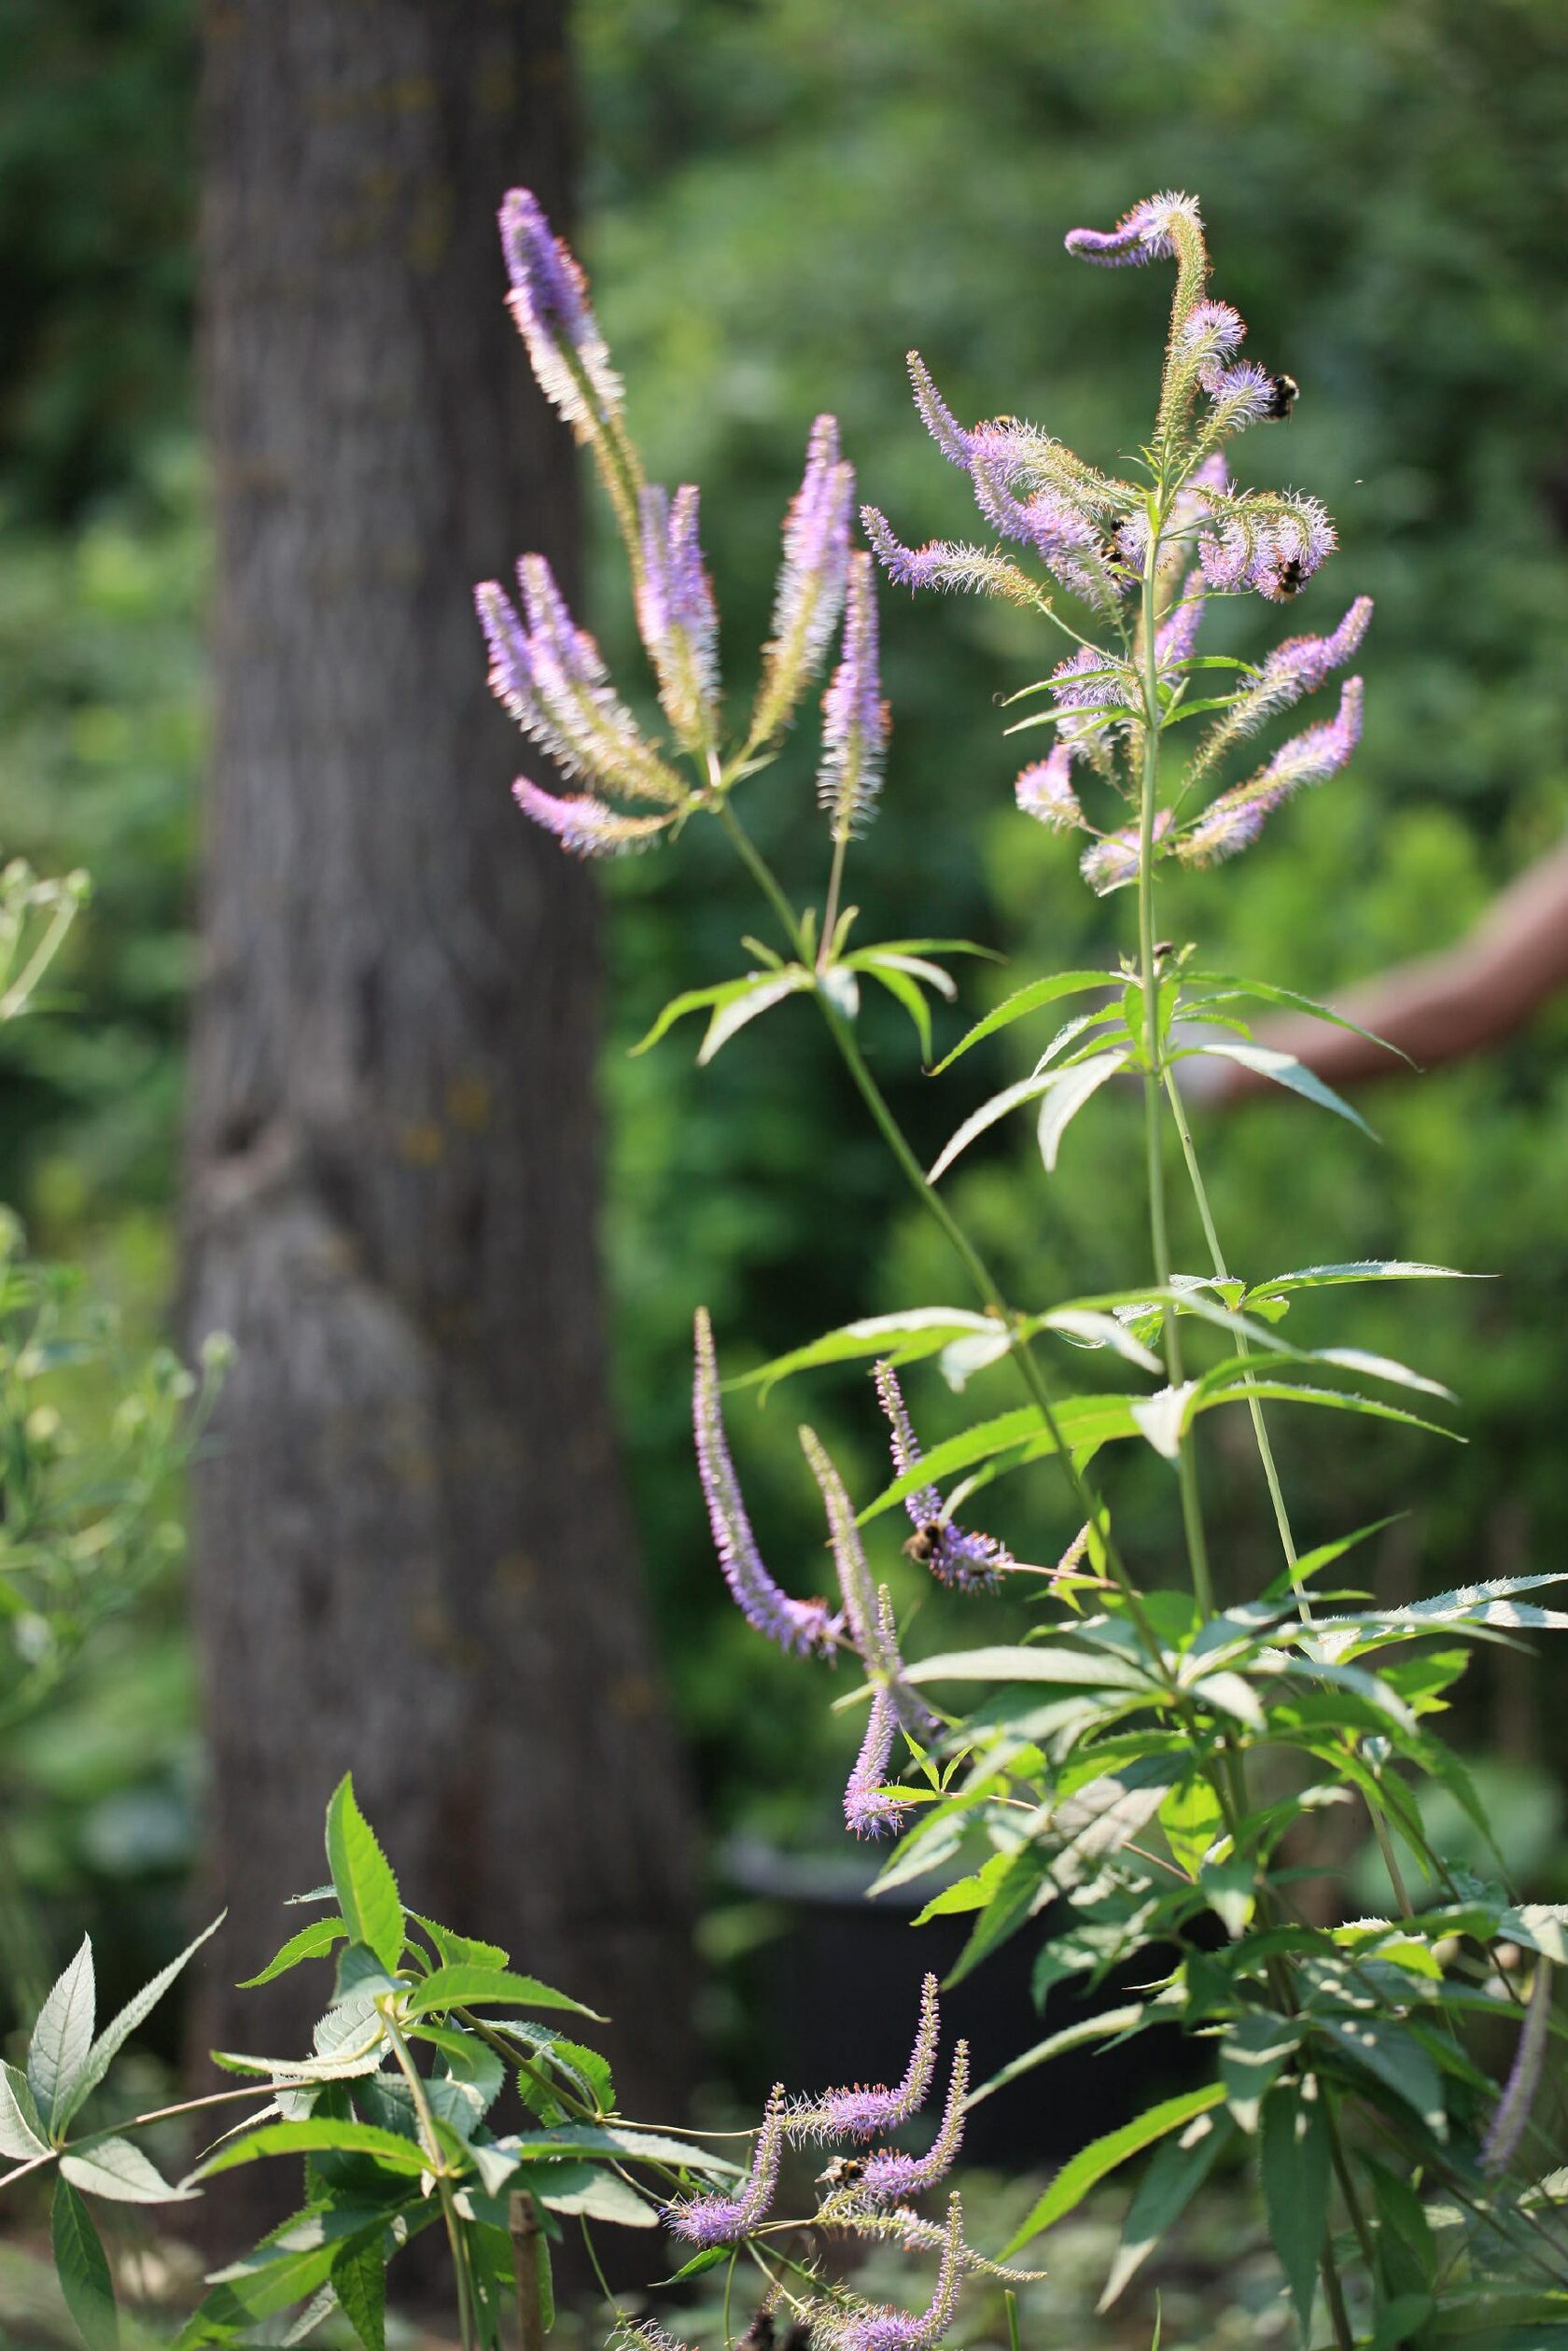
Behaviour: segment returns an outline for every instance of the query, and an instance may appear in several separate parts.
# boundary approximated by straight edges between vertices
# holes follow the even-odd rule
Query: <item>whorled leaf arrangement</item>
[[[1055,1006],[1060,1022],[1024,1075],[968,1113],[927,1175],[902,1131],[856,1040],[860,983],[870,975],[906,1009],[930,1063],[932,998],[955,993],[936,937],[851,951],[839,904],[847,849],[881,784],[884,721],[867,559],[848,547],[853,482],[832,419],[819,419],[791,516],[760,694],[747,725],[725,737],[693,492],[649,495],[580,273],[524,196],[508,199],[513,303],[545,388],[592,451],[622,526],[671,749],[648,742],[525,562],[524,623],[493,587],[480,591],[497,690],[563,770],[656,813],[518,790],[525,809],[581,852],[637,846],[702,814],[717,819],[766,900],[781,936],[743,976],[675,998],[643,1045],[692,1011],[708,1016],[701,1059],[792,995],[810,999],[910,1187],[949,1244],[974,1302],[866,1316],[751,1374],[761,1385],[848,1362],[875,1369],[896,1475],[858,1512],[816,1437],[802,1436],[826,1509],[843,1604],[791,1600],[761,1564],[724,1436],[710,1332],[698,1322],[698,1448],[721,1564],[747,1616],[789,1654],[857,1658],[870,1714],[844,1800],[851,1831],[897,1838],[882,1884],[945,1873],[942,1907],[973,1913],[960,1975],[1016,1934],[1038,1938],[1037,1984],[1096,1988],[1114,1969],[1149,1988],[1104,2015],[1106,2035],[1189,2034],[1212,2058],[1211,2078],[1080,2150],[1041,2199],[1014,2248],[1060,2219],[1101,2177],[1149,2152],[1102,2298],[1113,2302],[1218,2162],[1250,2157],[1303,2342],[1422,2345],[1457,2329],[1544,2343],[1568,2323],[1568,2228],[1543,2125],[1554,1967],[1568,1961],[1568,1910],[1523,1903],[1503,1876],[1477,1880],[1435,1844],[1420,1797],[1433,1788],[1490,1836],[1465,1770],[1433,1728],[1471,1642],[1568,1622],[1525,1594],[1568,1578],[1555,1567],[1393,1609],[1320,1591],[1368,1529],[1300,1545],[1273,1445],[1275,1407],[1323,1409],[1444,1434],[1441,1383],[1357,1346],[1295,1344],[1286,1327],[1298,1296],[1450,1272],[1394,1259],[1236,1273],[1223,1253],[1182,1081],[1186,1063],[1229,1057],[1319,1106],[1363,1123],[1311,1071],[1253,1035],[1256,1006],[1338,1016],[1269,981],[1205,969],[1195,948],[1156,943],[1161,873],[1231,860],[1294,798],[1341,771],[1361,739],[1363,680],[1344,675],[1333,713],[1256,749],[1256,739],[1355,661],[1372,612],[1365,595],[1255,662],[1198,649],[1211,605],[1242,595],[1282,606],[1309,589],[1337,544],[1332,520],[1311,494],[1247,485],[1229,469],[1238,435],[1290,416],[1295,379],[1243,356],[1244,321],[1213,294],[1199,205],[1173,192],[1139,203],[1113,230],[1073,230],[1068,251],[1105,267],[1174,264],[1175,287],[1155,414],[1136,461],[1110,470],[1015,416],[961,424],[912,353],[916,407],[943,456],[968,477],[983,526],[973,542],[905,543],[877,509],[861,511],[867,543],[894,584],[998,596],[1066,640],[1012,731],[1051,730],[1014,790],[1018,810],[1055,833],[1085,834],[1081,870],[1096,893],[1130,892],[1137,924],[1120,957],[1030,980],[985,1012],[940,1064]],[[1011,1302],[938,1184],[976,1137],[1029,1106],[1048,1174],[1077,1115],[1116,1076],[1142,1086],[1150,1254],[1121,1292],[1038,1307]],[[833,845],[821,909],[798,910],[741,825],[734,796],[768,759],[823,660],[848,597],[848,621],[825,713],[819,790]],[[901,1509],[914,1525],[904,1551],[977,1604],[1003,1584],[1038,1600],[1029,1638],[910,1659],[869,1547]],[[1280,1572],[1264,1590],[1219,1588],[1197,1469],[1198,1424],[1216,1410],[1245,1414],[1280,1539]],[[906,2214],[902,2240],[941,2256],[935,2294],[924,2313],[808,2308],[816,2340],[864,2351],[928,2351],[949,2328],[964,2255],[956,2199],[947,2227]],[[1117,1459],[1147,1446],[1176,1483],[1191,1592],[1149,1592],[1117,1526]],[[1314,1812],[1348,1802],[1363,1809],[1387,1870],[1387,1916],[1337,1918],[1332,1894],[1303,1903]],[[800,2116],[776,2101],[745,2185],[671,2208],[702,2260],[764,2232],[776,2156]],[[996,1375],[1020,1391],[924,1452],[896,1374],[934,1358],[955,1391]],[[973,1493],[1043,1465],[1044,1566],[959,1523]],[[818,2217],[888,2229],[878,2191],[938,2176],[895,2152],[836,2178]],[[962,2109],[1098,2028],[1050,2032],[973,2093],[959,2059],[933,2162],[949,2162]],[[1066,1392],[1044,1350],[1059,1341],[1130,1367],[1122,1388]],[[1193,1216],[1178,1239],[1167,1190],[1165,1140],[1177,1148]],[[1501,2090],[1491,2055],[1499,2033],[1518,2036]]]

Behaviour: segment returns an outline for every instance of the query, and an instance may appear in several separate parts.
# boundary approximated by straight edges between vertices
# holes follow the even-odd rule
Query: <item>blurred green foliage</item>
[[[581,0],[578,44],[594,132],[585,252],[652,470],[699,481],[735,691],[747,692],[766,621],[777,531],[816,410],[836,409],[868,495],[913,539],[971,525],[961,484],[923,436],[905,395],[903,353],[917,343],[960,414],[1015,411],[1110,458],[1146,429],[1167,288],[1156,273],[1087,272],[1061,253],[1061,232],[1170,183],[1202,192],[1223,293],[1250,319],[1251,349],[1303,384],[1295,420],[1242,445],[1241,465],[1323,493],[1338,518],[1345,552],[1306,593],[1295,625],[1329,625],[1358,589],[1375,595],[1365,749],[1348,777],[1285,816],[1245,862],[1169,892],[1163,926],[1223,963],[1318,991],[1459,934],[1491,889],[1560,833],[1568,806],[1568,343],[1559,252],[1568,201],[1568,21],[1555,0],[1104,0],[1091,11],[938,0]],[[52,1248],[88,1250],[145,1323],[166,1282],[201,715],[202,519],[189,430],[193,43],[189,0],[58,7],[16,0],[0,36],[0,839],[49,870],[87,863],[98,902],[67,969],[74,1017],[38,1028],[0,1067],[0,1184]],[[612,876],[611,1201],[618,1382],[668,1663],[720,1823],[832,1839],[847,1731],[824,1712],[825,1682],[751,1640],[721,1594],[691,1468],[683,1376],[692,1305],[707,1298],[735,1368],[859,1312],[960,1295],[800,1006],[786,1007],[699,1073],[680,1034],[636,1063],[623,1051],[674,990],[738,971],[760,908],[699,832]],[[1239,1113],[1207,1143],[1226,1247],[1244,1271],[1380,1251],[1486,1268],[1496,1281],[1356,1295],[1353,1337],[1420,1363],[1463,1391],[1468,1448],[1288,1425],[1282,1446],[1309,1537],[1416,1504],[1377,1564],[1389,1587],[1554,1559],[1568,1530],[1554,1421],[1568,1255],[1568,1005],[1489,1061],[1368,1099],[1382,1152],[1294,1104]],[[1015,819],[1000,697],[1056,658],[1019,615],[885,595],[883,629],[895,728],[884,816],[851,864],[851,891],[882,934],[941,929],[1006,948],[1014,973],[963,976],[967,1012],[1028,971],[1122,943],[1125,905],[1089,901],[1067,848]],[[1143,1264],[1129,1106],[1100,1097],[1048,1188],[1007,1128],[961,1181],[968,1207],[1024,1296],[1043,1303]],[[798,1403],[864,1481],[881,1458],[870,1395],[854,1378],[735,1412],[735,1446],[765,1552],[798,1590],[819,1577],[821,1528],[792,1431]],[[1002,1049],[929,1084],[891,1006],[865,1012],[866,1043],[917,1140],[933,1148],[1012,1064]],[[819,887],[827,862],[803,747],[745,805],[796,891]],[[1253,1470],[1215,1444],[1207,1466],[1232,1589],[1260,1574],[1269,1530]],[[1147,1557],[1174,1554],[1171,1499],[1152,1462],[1122,1505]],[[607,547],[595,614],[622,674],[638,674],[623,591]],[[1493,1673],[1498,1727],[1517,1750],[1527,1686]],[[1002,1527],[1031,1558],[1071,1532],[1064,1518]],[[1267,616],[1226,617],[1212,645],[1254,651]],[[939,1426],[942,1393],[912,1381],[917,1411]]]

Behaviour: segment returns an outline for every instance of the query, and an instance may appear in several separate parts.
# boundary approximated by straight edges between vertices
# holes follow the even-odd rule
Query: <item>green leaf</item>
[[[225,2145],[198,2168],[193,2176],[202,2179],[273,2155],[310,2154],[333,2151],[368,2155],[396,2171],[415,2176],[429,2168],[427,2157],[414,2142],[373,2124],[325,2117],[267,2123]]]
[[[959,1958],[944,1981],[943,1989],[952,1989],[1015,1932],[1032,1912],[1039,1891],[1050,1875],[1050,1856],[1039,1846],[1027,1842],[1008,1857],[1009,1863],[977,1920]]]
[[[49,2152],[43,2121],[24,2074],[9,2064],[0,2061],[0,2154],[18,2161],[26,2161]]]
[[[917,1683],[959,1680],[1057,1684],[1152,1692],[1149,1678],[1134,1665],[1105,1654],[1090,1655],[1070,1648],[1059,1639],[1035,1646],[987,1646],[928,1658],[907,1668],[905,1679]]]
[[[937,1352],[952,1340],[974,1335],[995,1335],[1006,1342],[1008,1331],[997,1319],[964,1308],[925,1307],[860,1320],[837,1328],[724,1384],[727,1390],[759,1385],[765,1395],[780,1380],[798,1372],[834,1363],[884,1357],[901,1365]]]
[[[999,2257],[1006,2260],[1034,2236],[1075,2208],[1091,2188],[1133,2155],[1224,2102],[1224,2086],[1217,2083],[1160,2102],[1141,2116],[1086,2146],[1063,2167]]]
[[[939,1074],[983,1039],[1051,1002],[1092,988],[1118,987],[1120,975],[1107,972],[1077,971],[1055,974],[1029,984],[1015,992],[974,1025],[931,1074]]]
[[[707,1065],[739,1029],[784,1000],[814,986],[811,973],[792,969],[780,975],[760,974],[730,1001],[715,1007],[696,1057],[699,1066]]]
[[[1229,1059],[1301,1095],[1304,1099],[1338,1114],[1376,1141],[1374,1130],[1354,1108],[1295,1057],[1274,1048],[1241,1043],[1213,1042],[1197,1049],[1200,1054]]]
[[[327,1857],[342,1913],[352,1939],[368,1945],[389,1972],[396,1971],[405,1940],[405,1922],[396,1879],[373,1833],[359,1810],[354,1795],[352,1774],[345,1774],[334,1792],[328,1808],[326,1833]]]
[[[478,1966],[442,1966],[413,1986],[405,1997],[406,2011],[413,2017],[439,2009],[496,2006],[567,2010],[600,2021],[595,2012],[532,1977],[497,1967]]]
[[[871,977],[875,977],[905,1011],[916,1030],[923,1066],[930,1062],[932,1047],[932,1036],[930,1008],[920,987],[909,973],[895,964],[876,960],[855,959]]]
[[[1144,2259],[1182,2213],[1236,2136],[1229,2120],[1207,2114],[1198,2117],[1177,2137],[1167,2141],[1156,2152],[1141,2183],[1123,2227],[1122,2242],[1096,2311],[1100,2316],[1113,2305]]]
[[[762,973],[753,973],[737,978],[678,994],[664,1006],[650,1029],[629,1051],[634,1057],[649,1051],[681,1018],[689,1013],[703,1011],[711,1013],[743,998],[769,975]]]
[[[93,1963],[90,1938],[86,1938],[46,1998],[34,2028],[26,2056],[27,2078],[47,2132],[53,2138],[67,2116],[74,2092],[86,2069],[91,2049],[95,2007]]]
[[[305,1960],[326,1954],[348,1931],[341,1918],[325,1918],[313,1922],[288,1939],[260,1972],[241,1981],[237,1988],[245,1989],[259,1987],[287,1972]]]
[[[1281,2017],[1260,2011],[1246,2011],[1229,2025],[1220,2052],[1220,2072],[1229,2110],[1239,2127],[1250,2134],[1255,2131],[1264,2098],[1300,2043],[1300,2026]]]
[[[98,2232],[85,2203],[70,2182],[63,2177],[56,2180],[51,2210],[51,2246],[57,2276],[69,2313],[89,2351],[117,2351],[120,2335],[110,2270]]]
[[[1135,2030],[1151,2015],[1142,2002],[1101,2012],[1057,2030],[1003,2066],[966,2100],[966,2111],[1024,2074],[1044,2064],[1059,2054]],[[1080,1969],[1064,1970],[1064,1975]]]
[[[658,2225],[658,2207],[613,2172],[600,2166],[590,2180],[581,2185],[553,2188],[547,2185],[536,2189],[539,2200],[548,2209],[630,2227],[646,2229]]]
[[[434,1921],[415,1912],[409,1912],[410,1916],[429,1938],[440,1960],[447,1966],[474,1965],[490,1967],[507,1968],[510,1956],[502,1948],[483,1940],[460,1935]]]
[[[1037,1126],[1037,1139],[1043,1165],[1047,1172],[1054,1172],[1061,1141],[1069,1125],[1095,1092],[1126,1065],[1129,1057],[1125,1049],[1098,1054],[1062,1070],[1043,1101]]]
[[[1261,2164],[1266,2210],[1270,2237],[1286,2274],[1304,2344],[1309,2342],[1310,2317],[1328,2212],[1330,2148],[1320,2103],[1305,2099],[1295,2083],[1277,2085],[1265,2102],[1261,2147]]]
[[[1414,1067],[1409,1056],[1391,1042],[1314,999],[1280,987],[1226,974],[1194,973],[1189,976],[1187,986],[1213,987],[1285,1009],[1293,1009],[1355,1034],[1381,1047]]]
[[[1437,2138],[1447,2137],[1447,2123],[1440,2077],[1435,2062],[1411,2034],[1394,2022],[1360,2017],[1318,2019],[1315,2026],[1346,2056],[1409,2105]]]
[[[61,2156],[61,2175],[84,2192],[110,2200],[137,2204],[157,2204],[189,2200],[200,2191],[187,2186],[172,2187],[136,2146],[123,2137],[110,2135],[80,2141]]]
[[[67,2122],[91,2092],[105,2078],[111,2063],[132,2033],[140,2026],[191,1958],[221,1924],[226,1913],[221,1913],[175,1957],[140,1988],[93,2042],[60,2120]]]
[[[339,2304],[364,2351],[385,2351],[385,2260],[381,2246],[373,2241],[345,2246],[333,2261],[330,2279]]]
[[[618,2162],[634,2161],[681,2166],[717,2176],[736,2176],[739,2169],[735,2163],[690,2142],[661,2134],[612,2123],[561,2125],[545,2132],[525,2132],[497,2143],[515,2150],[522,2160],[556,2159],[584,2154],[600,2155]]]
[[[1449,1267],[1412,1261],[1384,1260],[1364,1260],[1324,1264],[1296,1270],[1254,1284],[1244,1294],[1243,1305],[1258,1305],[1277,1296],[1305,1289],[1368,1281],[1418,1279],[1483,1280],[1490,1277],[1463,1273]]]
[[[1190,1877],[1196,1877],[1214,1841],[1225,1828],[1224,1812],[1211,1782],[1197,1771],[1170,1789],[1162,1799],[1158,1818],[1174,1859]]]

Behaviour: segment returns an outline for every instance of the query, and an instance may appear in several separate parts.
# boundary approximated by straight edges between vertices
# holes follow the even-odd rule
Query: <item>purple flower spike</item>
[[[645,487],[640,498],[641,569],[636,600],[639,631],[658,678],[661,705],[679,741],[690,749],[701,749],[713,738],[717,688],[717,614],[698,536],[698,490],[684,484],[671,501],[662,487]]]
[[[918,2157],[894,2150],[878,2150],[866,2161],[851,2190],[857,2201],[878,2206],[901,2204],[930,2189],[945,2176],[956,2160],[962,2143],[964,2107],[969,2080],[969,2044],[960,2039],[955,2046],[951,2074],[941,2126],[928,2152]]]
[[[752,2163],[747,2178],[734,2193],[705,2193],[679,2199],[664,2206],[663,2218],[673,2233],[701,2249],[735,2244],[751,2233],[767,2215],[776,2190],[785,2127],[784,2088],[780,2083],[773,2088],[754,2146]]]
[[[907,365],[918,414],[943,455],[958,467],[968,469],[975,438],[959,426],[941,398],[917,350],[907,353]]]
[[[819,2141],[866,2140],[899,2127],[919,2110],[930,2092],[934,2071],[940,2026],[937,1978],[929,1972],[923,1980],[917,2025],[909,2061],[901,2082],[881,2088],[858,2085],[830,2091],[819,2099],[796,2107],[788,2119],[791,2138],[814,2138]]]
[[[1080,859],[1080,870],[1098,896],[1103,896],[1138,880],[1141,854],[1141,833],[1138,825],[1131,825],[1092,843]],[[1156,855],[1169,832],[1172,820],[1169,809],[1157,811],[1154,827]]]
[[[842,659],[823,699],[823,758],[817,781],[819,805],[830,816],[833,839],[847,840],[870,822],[880,784],[890,715],[880,691],[877,622],[872,557],[859,551],[850,559]]]
[[[1181,193],[1168,192],[1140,202],[1110,232],[1080,228],[1069,231],[1064,241],[1068,252],[1103,266],[1139,266],[1171,257],[1176,249],[1177,221],[1184,222],[1195,233],[1202,232],[1197,200]]]
[[[655,837],[674,819],[669,816],[632,818],[588,795],[556,796],[545,791],[521,777],[512,785],[513,797],[520,808],[544,829],[554,834],[568,853],[585,858],[609,856],[648,847]]]
[[[835,2351],[932,2351],[950,2327],[955,2312],[964,2261],[960,2200],[956,2192],[950,2197],[948,2218],[933,2300],[923,2313],[910,2314],[888,2306],[865,2305],[846,2318],[834,2310],[820,2322],[819,2334],[824,2346]]]
[[[1225,366],[1233,359],[1246,333],[1243,320],[1231,305],[1216,300],[1197,302],[1182,322],[1176,336],[1177,349],[1195,366],[1196,380],[1206,392],[1215,392]]]
[[[847,1826],[856,1836],[875,1839],[900,1831],[907,1810],[886,1788],[899,1717],[886,1686],[875,1691],[866,1733],[845,1791],[844,1810]]]
[[[693,1390],[693,1422],[700,1476],[720,1564],[734,1598],[751,1626],[792,1655],[831,1655],[840,1640],[843,1622],[820,1601],[799,1602],[785,1594],[772,1578],[759,1554],[729,1451],[720,1401],[717,1364],[710,1320],[705,1308],[695,1316],[695,1373]]]
[[[898,1723],[909,1734],[925,1742],[936,1728],[936,1717],[906,1679],[904,1663],[899,1649],[890,1602],[885,1590],[878,1591],[871,1577],[851,1503],[834,1465],[812,1429],[800,1429],[801,1443],[821,1493],[828,1520],[831,1546],[836,1564],[849,1636],[871,1680],[886,1687]]]
[[[1016,566],[1001,554],[962,542],[932,541],[917,550],[902,544],[880,511],[866,505],[861,511],[862,529],[891,581],[916,590],[927,588],[996,595],[1015,605],[1037,605],[1040,591]]]
[[[1373,612],[1373,600],[1365,595],[1356,598],[1337,628],[1328,636],[1304,636],[1287,639],[1273,650],[1263,664],[1256,693],[1266,700],[1270,710],[1284,707],[1321,686],[1329,675],[1359,651]]]
[[[1056,831],[1086,828],[1086,819],[1071,781],[1072,755],[1070,744],[1058,742],[1045,760],[1034,763],[1019,774],[1015,786],[1015,802],[1020,811]]]
[[[769,740],[787,721],[807,682],[818,671],[842,610],[848,570],[850,521],[854,490],[854,469],[840,457],[837,420],[824,413],[813,425],[803,480],[784,523],[782,562],[776,591],[772,628],[751,732],[753,744]]]
[[[475,589],[476,605],[490,653],[489,685],[510,713],[567,777],[581,776],[674,811],[687,801],[686,788],[646,741],[611,687],[594,638],[574,623],[545,559],[535,554],[524,556],[518,568],[527,623],[525,628],[499,583],[487,581]]]
[[[1011,1556],[994,1537],[964,1531],[945,1516],[939,1492],[934,1486],[918,1487],[905,1496],[905,1508],[917,1532],[905,1549],[927,1566],[941,1583],[964,1592],[995,1590],[1001,1572],[1013,1565]],[[922,1456],[892,1363],[883,1360],[875,1365],[875,1376],[878,1398],[891,1432],[890,1447],[895,1471],[901,1478],[921,1466]]]
[[[1359,677],[1346,680],[1336,720],[1307,730],[1286,743],[1253,778],[1221,794],[1203,813],[1178,845],[1177,854],[1184,863],[1208,866],[1241,852],[1256,839],[1267,817],[1299,789],[1325,781],[1347,763],[1361,737],[1364,684]]]
[[[588,301],[586,276],[565,243],[554,236],[544,212],[530,191],[515,188],[507,194],[499,214],[501,239],[511,288],[507,301],[525,343],[534,372],[541,389],[566,418],[581,432],[591,433],[620,413],[623,392]]]
[[[1214,404],[1207,430],[1213,434],[1225,436],[1269,415],[1277,398],[1275,379],[1255,363],[1248,361],[1218,371],[1209,388]]]

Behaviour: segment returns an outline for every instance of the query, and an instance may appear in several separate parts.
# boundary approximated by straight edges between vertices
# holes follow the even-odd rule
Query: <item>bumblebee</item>
[[[818,2176],[816,2184],[826,2189],[830,2193],[846,2188],[859,2176],[864,2166],[864,2158],[839,2155],[833,2158]]]
[[[1302,561],[1299,557],[1293,557],[1282,567],[1279,576],[1279,585],[1281,595],[1287,597],[1294,597],[1305,584],[1306,574]]]
[[[1287,422],[1299,394],[1299,387],[1295,380],[1287,373],[1278,373],[1271,378],[1271,392],[1269,399],[1262,412],[1264,419]]]
[[[903,1555],[917,1564],[928,1565],[940,1541],[944,1531],[942,1520],[931,1520],[920,1526],[903,1546]]]

